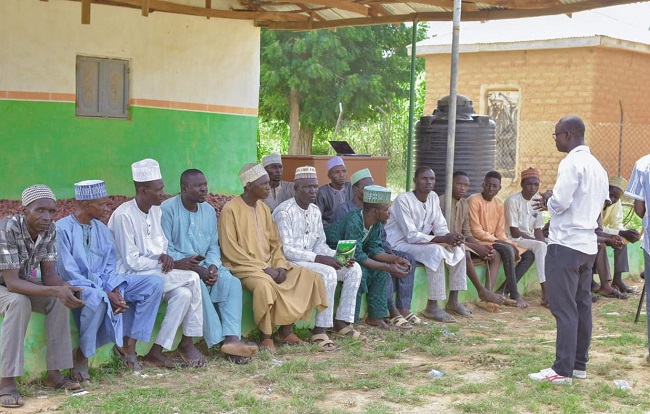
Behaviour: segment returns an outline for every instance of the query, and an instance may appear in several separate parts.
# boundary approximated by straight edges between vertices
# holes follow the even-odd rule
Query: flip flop
[[[24,401],[19,393],[15,388],[10,390],[0,390],[0,406],[7,408],[16,408],[20,407],[24,405]],[[7,396],[12,398],[14,402],[7,402],[3,398]]]
[[[477,303],[476,301],[476,306],[488,312],[492,313],[496,312],[500,310],[500,305],[497,304],[492,302],[482,301],[478,301]]]
[[[281,345],[289,345],[293,346],[298,345],[302,345],[306,343],[306,342],[299,338],[296,334],[292,332],[291,334],[284,338],[281,338],[277,333],[274,337],[275,342],[276,342]]]
[[[426,318],[431,319],[438,322],[449,323],[456,323],[457,321],[454,317],[443,310],[442,309],[438,309],[438,314],[432,314],[425,311],[421,314]]]
[[[606,298],[617,299],[621,299],[625,300],[629,298],[630,297],[626,294],[621,292],[615,289],[613,292],[605,293],[598,293],[599,296]]]
[[[262,340],[259,344],[259,350],[262,351],[267,351],[271,353],[275,353],[276,349],[273,339],[269,338]]]
[[[90,381],[90,379],[88,363],[82,363],[73,358],[73,366],[70,371],[70,377],[72,380],[80,383],[86,381]]]
[[[319,351],[324,352],[332,352],[337,350],[337,348],[333,341],[325,334],[316,334],[310,336],[309,341],[310,342],[315,344],[319,347]]]
[[[397,328],[402,329],[412,329],[413,326],[402,315],[398,315],[388,320],[388,324]]]
[[[225,354],[242,357],[249,358],[253,356],[257,353],[258,349],[257,345],[252,346],[242,343],[232,344],[234,343],[226,343],[221,346],[221,351]]]
[[[141,371],[142,367],[139,362],[136,354],[129,355],[125,355],[120,352],[118,348],[114,345],[113,349],[113,353],[124,366],[128,369],[135,371]],[[129,362],[132,365],[129,368]]]
[[[413,325],[421,325],[422,323],[422,319],[418,317],[412,312],[410,312],[405,318],[407,321]]]
[[[360,332],[356,330],[350,326],[347,326],[338,331],[332,330],[330,332],[333,336],[343,338],[351,338],[356,340],[365,341],[367,340],[367,337]]]
[[[250,357],[246,357],[235,355],[224,354],[225,359],[238,365],[245,365],[249,363],[250,363],[251,359]]]
[[[463,317],[469,318],[473,318],[474,316],[472,312],[470,310],[459,304],[460,308],[461,306],[461,311],[455,308],[451,308],[445,307],[445,311],[450,314]]]
[[[61,381],[54,385],[50,385],[44,384],[44,389],[49,390],[55,390],[78,391],[82,391],[83,387],[79,383],[68,378],[64,377]]]

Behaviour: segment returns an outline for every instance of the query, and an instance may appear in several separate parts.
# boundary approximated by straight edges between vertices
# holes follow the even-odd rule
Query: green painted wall
[[[0,184],[0,199],[19,199],[23,189],[37,183],[48,184],[59,198],[73,197],[73,183],[85,179],[102,179],[106,181],[109,193],[116,195],[132,195],[134,191],[130,169],[131,163],[144,158],[153,158],[159,161],[168,194],[178,193],[180,172],[188,168],[198,168],[205,172],[210,184],[210,193],[238,194],[242,188],[238,178],[238,171],[244,163],[256,161],[257,131],[257,117],[137,107],[130,107],[131,120],[90,119],[75,117],[75,104],[66,103],[0,100],[0,164],[4,170]]]

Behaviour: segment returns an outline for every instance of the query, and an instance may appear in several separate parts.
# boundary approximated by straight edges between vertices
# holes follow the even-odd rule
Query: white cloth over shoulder
[[[449,233],[447,223],[441,210],[438,196],[432,191],[428,196],[426,202],[421,202],[412,191],[398,195],[391,207],[391,216],[386,226],[387,240],[395,250],[404,251],[412,254],[418,262],[433,270],[437,270],[443,260],[449,265],[454,265],[465,259],[465,253],[461,247],[453,247],[447,248],[438,244],[427,244],[437,236],[443,236]]]

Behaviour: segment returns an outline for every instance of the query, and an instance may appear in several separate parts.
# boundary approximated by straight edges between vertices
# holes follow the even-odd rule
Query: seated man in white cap
[[[533,206],[533,197],[539,192],[540,175],[537,169],[531,167],[521,172],[521,184],[522,191],[509,196],[504,202],[505,222],[505,230],[508,238],[520,247],[533,252],[535,259],[537,273],[542,292],[541,305],[548,307],[546,295],[545,259],[547,251],[547,245],[542,230],[544,225],[542,213],[535,210]]]
[[[615,242],[599,242],[598,251],[594,265],[594,272],[599,274],[601,282],[600,287],[596,288],[597,293],[605,297],[612,298],[626,299],[628,293],[636,292],[622,281],[622,273],[629,272],[627,249],[627,243],[633,243],[641,239],[641,235],[638,231],[631,229],[626,229],[623,223],[623,208],[621,199],[628,184],[626,179],[622,177],[609,177],[609,196],[611,204],[606,203],[601,216],[603,237]],[[607,244],[614,246],[621,246],[613,248],[614,264],[613,282],[607,252]]]
[[[433,190],[435,183],[435,174],[429,167],[418,167],[415,172],[413,180],[415,190],[399,194],[391,208],[391,219],[386,227],[389,242],[394,248],[411,253],[417,261],[425,266],[428,282],[428,299],[426,308],[423,312],[423,316],[441,322],[457,322],[454,317],[438,306],[438,302],[446,298],[445,273],[445,264],[450,267],[450,297],[445,309],[454,314],[471,317],[471,312],[458,302],[458,292],[467,289],[465,252],[462,246],[464,238],[461,234],[449,232],[446,221],[440,208],[439,197]]]
[[[72,311],[79,330],[79,346],[73,353],[74,366],[71,370],[71,378],[78,382],[90,380],[88,369],[88,358],[96,354],[96,349],[110,342],[115,343],[114,352],[130,369],[140,370],[136,352],[136,341],[149,341],[162,297],[163,283],[161,278],[118,274],[115,267],[116,261],[113,239],[107,226],[100,221],[108,216],[108,197],[104,181],[90,180],[75,183],[76,211],[56,223],[58,256],[57,269],[60,276],[74,286],[82,287],[81,298],[86,305]]]
[[[414,275],[417,263],[414,257],[410,254],[405,252],[394,250],[387,240],[387,234],[382,224],[380,235],[383,249],[388,253],[397,255],[409,261],[411,267],[409,273],[403,277],[397,277],[392,275],[388,279],[387,286],[388,309],[390,316],[389,323],[394,326],[403,329],[409,329],[414,325],[418,325],[422,323],[421,319],[410,311],[413,292],[414,282]],[[332,215],[332,223],[340,220],[349,212],[363,208],[364,187],[375,184],[372,176],[370,170],[366,168],[356,172],[350,177],[354,195],[353,199],[339,205]]]
[[[331,182],[319,188],[316,203],[317,207],[321,210],[323,222],[325,228],[332,223],[332,215],[338,205],[353,199],[352,185],[347,180],[347,170],[341,157],[334,155],[327,163],[328,178]]]
[[[261,200],[267,197],[270,190],[268,174],[260,164],[252,163],[243,166],[238,174],[244,189],[243,195],[234,198],[223,206],[218,224],[219,239],[223,256],[223,262],[242,283],[243,287],[253,293],[253,308],[254,318],[260,332],[260,348],[273,352],[275,348],[272,337],[274,325],[281,325],[273,339],[280,344],[296,345],[304,343],[292,330],[293,324],[300,319],[308,320],[315,306],[320,313],[327,307],[327,297],[322,278],[317,274],[301,267],[293,266],[287,261],[282,251],[282,243],[276,226],[272,219],[269,209]]]
[[[283,171],[283,167],[281,155],[278,153],[272,153],[262,158],[262,161],[264,168],[269,176],[270,193],[268,197],[262,200],[269,208],[272,213],[276,206],[294,196],[294,185],[290,182],[282,180]]]
[[[361,266],[362,272],[362,279],[357,295],[355,314],[355,322],[359,322],[362,294],[366,293],[368,311],[365,324],[383,329],[391,329],[383,319],[389,316],[387,304],[387,281],[390,275],[397,277],[404,277],[409,273],[411,265],[408,261],[396,255],[387,253],[383,248],[380,235],[382,226],[388,219],[390,215],[389,211],[391,191],[381,186],[371,185],[364,188],[363,208],[349,213],[342,219],[334,223],[326,229],[327,243],[332,249],[336,248],[339,240],[356,240],[355,259]]]
[[[161,206],[162,212],[162,227],[168,242],[168,253],[175,261],[175,267],[197,272],[200,278],[203,301],[203,336],[208,349],[222,342],[221,350],[228,360],[240,364],[248,363],[257,350],[257,345],[241,342],[242,297],[241,282],[222,264],[221,253],[218,242],[216,210],[205,200],[208,194],[208,183],[204,174],[198,169],[188,169],[181,174],[180,183],[181,193],[163,202]]]
[[[25,338],[32,311],[45,314],[45,325],[47,336],[47,374],[44,380],[45,386],[68,390],[80,390],[80,384],[64,377],[59,370],[73,367],[69,310],[85,305],[77,296],[83,288],[74,287],[62,280],[56,272],[55,264],[57,257],[55,225],[53,219],[56,213],[56,199],[52,191],[45,185],[35,185],[24,190],[22,194],[23,212],[0,220],[0,315],[4,318],[1,329],[0,370],[0,406],[7,408],[21,407],[24,403],[17,389],[15,379],[24,373]],[[40,266],[40,279],[38,272]]]
[[[327,245],[320,212],[314,203],[318,189],[318,182],[315,167],[305,166],[297,169],[295,175],[295,196],[276,207],[272,216],[278,227],[283,246],[285,257],[293,264],[307,268],[321,275],[327,292],[328,308],[316,315],[315,326],[309,341],[315,342],[323,351],[331,351],[337,349],[326,333],[327,328],[333,328],[336,333],[343,336],[347,335],[359,340],[362,336],[350,326],[354,319],[357,293],[361,279],[361,268],[352,258],[342,265],[334,257],[336,252]],[[343,281],[336,319],[334,319],[334,306],[337,281]]]
[[[177,364],[162,353],[163,349],[171,350],[178,328],[182,326],[182,338],[178,346],[178,352],[189,367],[199,367],[204,365],[206,359],[194,346],[192,337],[200,337],[203,333],[202,327],[203,319],[200,280],[198,274],[192,271],[175,269],[173,258],[167,254],[167,240],[162,229],[161,221],[162,213],[160,206],[165,197],[164,186],[158,162],[152,159],[145,159],[132,164],[132,171],[136,194],[135,198],[119,206],[111,215],[108,225],[114,238],[117,257],[117,272],[123,274],[148,275],[148,277],[161,277],[163,281],[163,299],[167,304],[166,313],[152,347],[144,359],[144,364],[172,368]]]

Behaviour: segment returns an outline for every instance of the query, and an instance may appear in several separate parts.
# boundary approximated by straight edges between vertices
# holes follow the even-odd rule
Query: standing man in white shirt
[[[644,234],[642,248],[644,251],[644,272],[646,278],[650,277],[650,237],[647,236],[650,234],[650,224],[648,220],[647,207],[650,202],[650,153],[640,159],[636,162],[626,190],[625,195],[634,199],[634,209],[636,214],[643,219]],[[646,312],[648,316],[648,338],[650,338],[650,285],[645,282],[646,294]],[[650,363],[650,344],[649,351],[646,361]]]
[[[556,358],[552,367],[529,375],[530,379],[558,384],[572,384],[572,377],[583,379],[587,376],[586,367],[592,330],[591,295],[592,268],[597,251],[597,237],[595,231],[598,219],[604,204],[608,199],[608,176],[601,164],[591,153],[584,140],[585,127],[583,122],[578,116],[566,116],[556,124],[554,135],[556,149],[568,155],[559,163],[557,179],[554,189],[545,192],[537,208],[546,209],[552,214],[549,230],[549,242],[546,260],[546,270],[549,307],[556,320],[557,331],[556,340]]]

